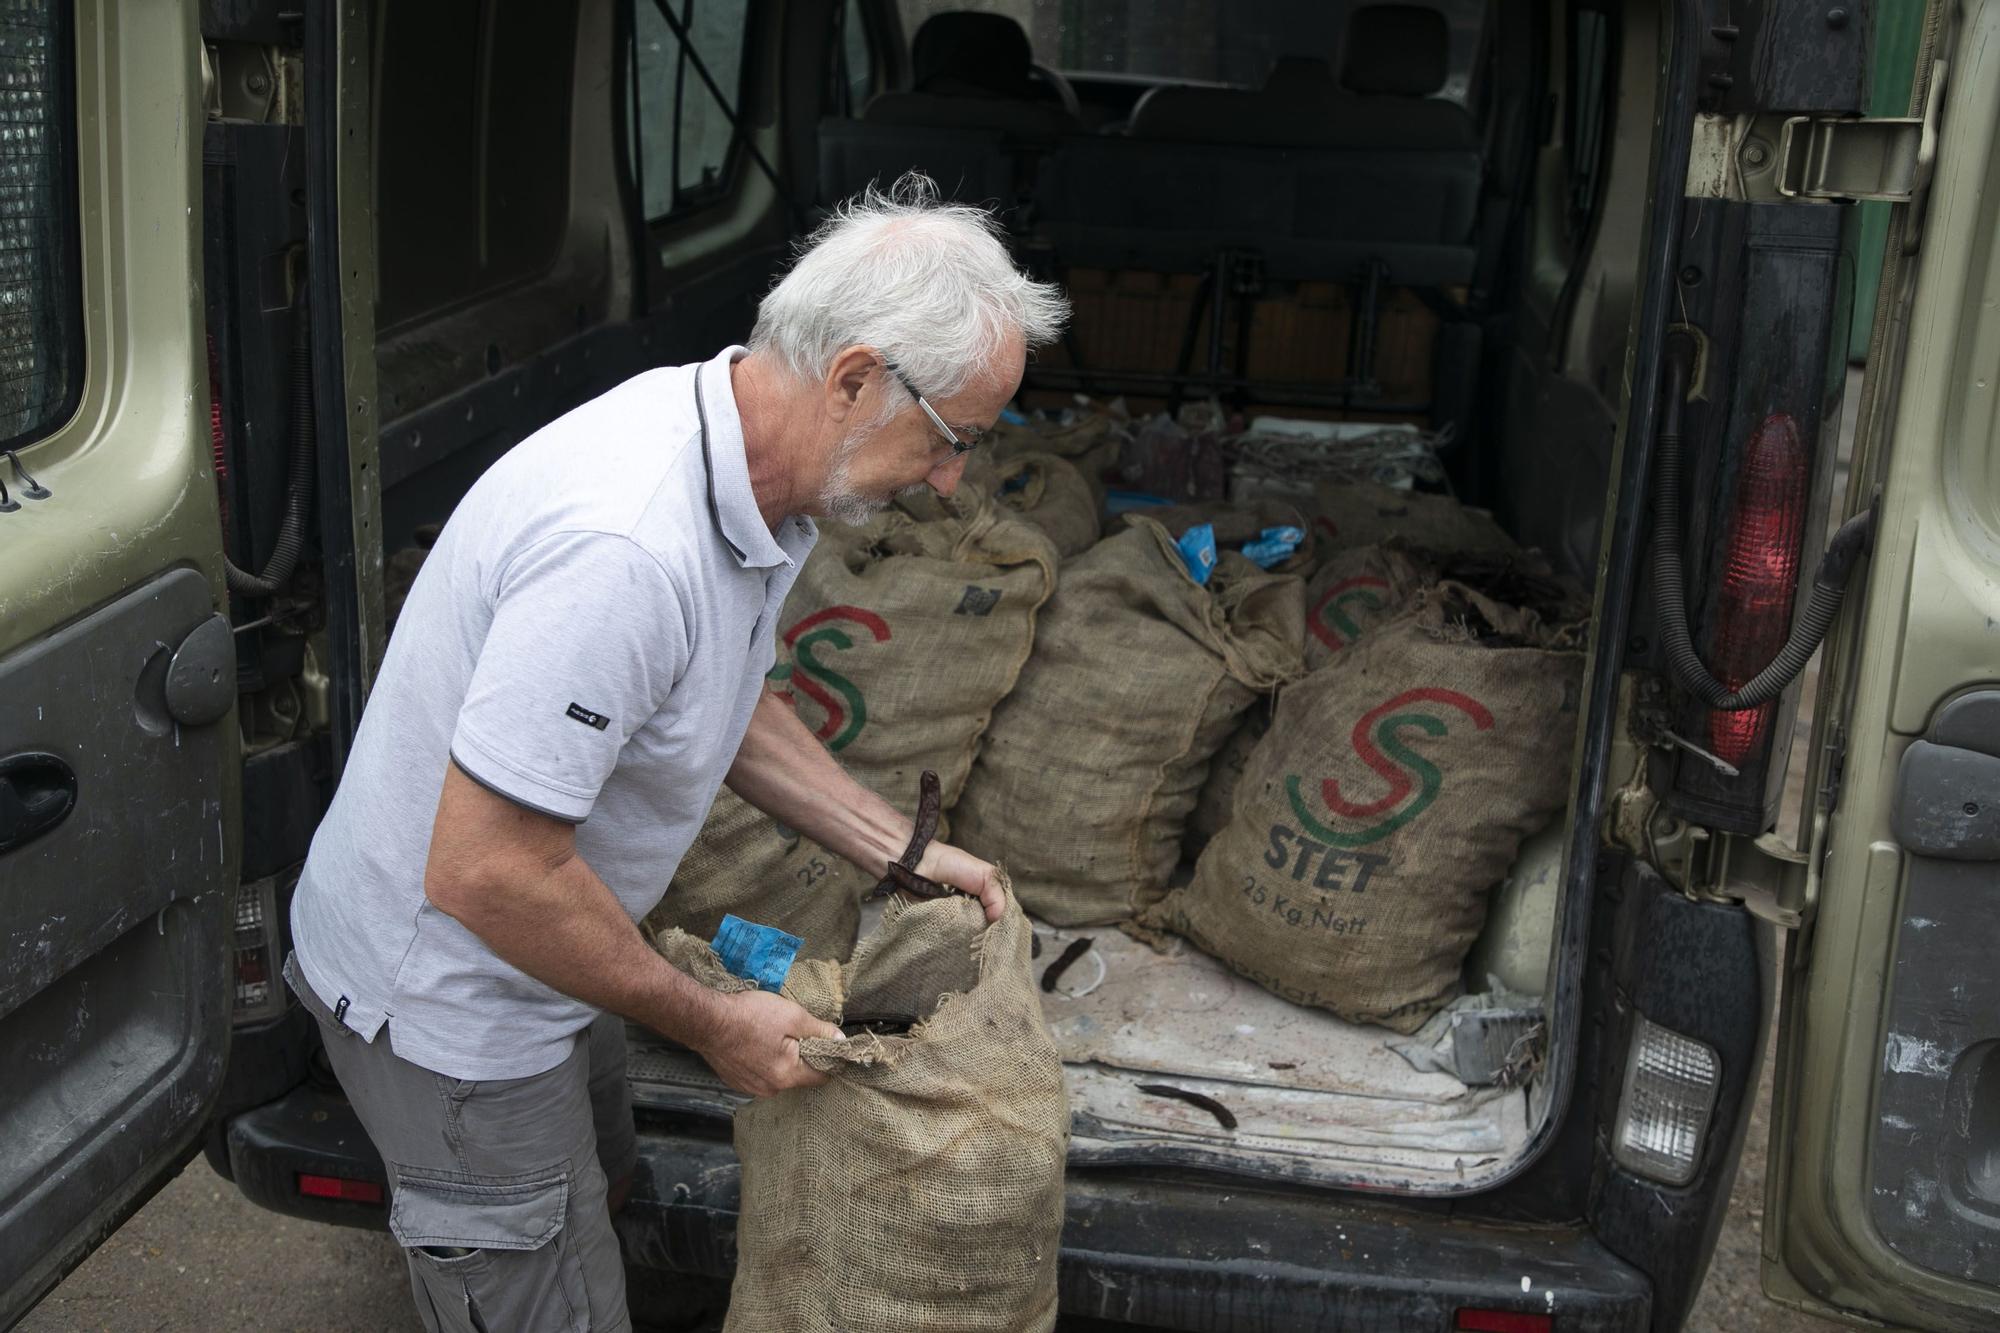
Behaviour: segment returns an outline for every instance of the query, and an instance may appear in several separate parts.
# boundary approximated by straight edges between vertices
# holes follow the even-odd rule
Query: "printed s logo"
[[[1359,637],[1362,631],[1351,619],[1351,610],[1358,607],[1380,612],[1386,604],[1385,597],[1390,591],[1390,583],[1382,577],[1365,575],[1341,580],[1327,590],[1309,612],[1307,623],[1309,630],[1332,651],[1338,652]]]
[[[1405,691],[1372,708],[1357,721],[1350,735],[1355,756],[1389,783],[1387,793],[1373,800],[1358,803],[1344,798],[1338,780],[1323,780],[1320,794],[1327,810],[1347,821],[1378,820],[1356,830],[1344,832],[1330,827],[1313,813],[1304,797],[1300,776],[1287,774],[1285,786],[1293,812],[1311,836],[1331,846],[1349,848],[1377,842],[1416,818],[1433,802],[1443,786],[1443,775],[1428,759],[1410,749],[1401,738],[1402,731],[1414,729],[1434,737],[1448,734],[1448,723],[1434,713],[1449,708],[1465,715],[1477,730],[1490,730],[1494,721],[1489,709],[1467,695],[1444,688],[1428,687]],[[1424,703],[1436,706],[1432,711],[1418,711]]]
[[[891,631],[883,617],[855,606],[841,605],[828,607],[804,617],[783,634],[782,641],[791,652],[794,661],[774,667],[767,678],[775,682],[786,682],[820,707],[826,716],[814,734],[836,752],[851,743],[867,724],[867,708],[862,694],[851,682],[817,657],[816,651],[823,646],[838,652],[854,647],[857,637],[849,629],[858,627],[878,643],[890,641]]]

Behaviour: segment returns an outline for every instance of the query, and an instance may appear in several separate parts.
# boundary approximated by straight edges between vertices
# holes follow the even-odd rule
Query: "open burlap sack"
[[[1055,1326],[1069,1113],[1061,1060],[1045,1027],[1030,969],[1030,928],[1016,902],[990,926],[977,902],[960,896],[910,905],[898,895],[849,963],[796,963],[783,992],[826,1022],[915,1021],[905,1036],[858,1032],[845,1041],[805,1039],[801,1058],[830,1075],[828,1083],[748,1103],[735,1114],[735,1143],[742,1170],[737,1269],[724,1333],[814,1333],[887,1330],[1046,1333]],[[667,959],[715,989],[742,990],[700,939],[670,931],[656,943]]]
[[[1313,526],[1326,551],[1381,544],[1396,538],[1413,550],[1439,555],[1471,551],[1511,553],[1519,548],[1487,511],[1464,505],[1449,496],[1393,489],[1366,483],[1321,483],[1315,488]]]
[[[1064,561],[1091,547],[1099,537],[1098,500],[1080,470],[1066,458],[1046,452],[1025,452],[998,459],[982,450],[971,453],[963,482],[986,489],[1002,504],[1041,530],[1053,543]]]
[[[1206,588],[1192,579],[1166,530],[1148,518],[1139,518],[1070,563],[1041,621],[1035,648],[1017,687],[996,712],[973,774],[954,813],[954,843],[1014,868],[1026,907],[1059,926],[1116,922],[1158,897],[1178,859],[1183,830],[1214,753],[1256,698],[1302,672],[1303,588],[1297,577],[1265,573],[1234,552],[1222,555]]]
[[[949,501],[912,495],[859,527],[828,524],[785,604],[773,683],[853,776],[909,815],[914,815],[922,770],[939,772],[946,807],[958,798],[995,705],[1012,689],[1034,642],[1037,616],[1053,590],[1057,556],[1039,529],[977,490],[966,489]],[[802,957],[844,958],[852,947],[861,896],[880,879],[787,830],[724,790],[649,923],[656,931],[676,926],[708,939],[726,913],[785,929],[805,939]]]
[[[1359,547],[1332,553],[1308,583],[1306,594],[1306,628],[1305,655],[1308,669],[1318,669],[1372,628],[1398,616],[1414,595],[1435,580],[1428,565],[1392,545]]]
[[[1487,891],[1512,865],[1521,842],[1561,809],[1567,793],[1568,743],[1578,699],[1582,654],[1559,648],[1534,616],[1499,606],[1458,585],[1446,584],[1421,596],[1407,615],[1372,632],[1282,695],[1273,728],[1253,754],[1235,797],[1234,818],[1201,855],[1193,880],[1143,916],[1145,927],[1170,929],[1287,999],[1410,1033],[1457,993],[1463,960],[1485,921]]]

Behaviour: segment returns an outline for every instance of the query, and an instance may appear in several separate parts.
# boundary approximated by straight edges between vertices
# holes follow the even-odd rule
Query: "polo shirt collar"
[[[705,457],[710,506],[715,519],[742,566],[766,568],[788,564],[792,558],[763,520],[750,483],[740,416],[733,395],[730,366],[748,352],[740,345],[731,347],[696,368],[706,420]],[[796,517],[785,520],[786,525],[806,525],[802,532],[810,531],[809,521]]]

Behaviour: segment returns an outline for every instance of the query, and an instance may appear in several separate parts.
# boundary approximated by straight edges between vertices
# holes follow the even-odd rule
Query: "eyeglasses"
[[[915,400],[917,404],[948,442],[951,456],[955,457],[970,451],[980,443],[983,433],[977,430],[968,430],[969,439],[962,437],[959,431],[948,425],[927,400],[895,365],[885,359],[884,366]]]

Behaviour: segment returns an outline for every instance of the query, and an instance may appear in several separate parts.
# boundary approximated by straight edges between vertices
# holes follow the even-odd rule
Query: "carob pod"
[[[954,886],[939,883],[917,874],[915,869],[936,832],[941,810],[941,782],[935,770],[925,769],[920,776],[920,796],[913,835],[901,858],[888,864],[886,877],[871,891],[869,898],[882,897],[899,890],[914,899],[934,899],[964,892]]]

